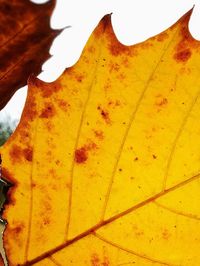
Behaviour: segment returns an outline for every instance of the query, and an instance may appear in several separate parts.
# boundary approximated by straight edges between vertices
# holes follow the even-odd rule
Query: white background
[[[112,22],[115,33],[120,42],[126,45],[132,45],[136,43],[141,42],[165,30],[173,24],[183,15],[188,11],[193,8],[193,12],[189,24],[189,28],[194,38],[200,40],[200,0],[113,0],[58,0],[51,19],[51,26],[55,29],[61,29],[65,28],[59,36],[55,40],[50,50],[51,57],[43,66],[43,71],[39,76],[40,79],[49,82],[54,80],[60,76],[65,68],[74,64],[79,58],[82,50],[87,40],[95,27],[104,15],[112,13]],[[25,87],[18,91],[0,114],[0,121],[9,116],[13,119],[19,119],[21,115],[26,97],[27,88]],[[43,0],[32,0],[32,2],[39,3],[48,2]]]

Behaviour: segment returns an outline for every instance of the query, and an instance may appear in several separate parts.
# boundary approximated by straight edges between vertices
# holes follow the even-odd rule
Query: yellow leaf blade
[[[4,175],[14,182],[15,186],[11,192],[11,204],[6,207],[5,216],[9,223],[5,235],[4,240],[10,264],[32,265],[34,263],[63,265],[66,261],[74,265],[118,265],[125,263],[143,265],[198,265],[200,261],[198,251],[200,240],[199,231],[199,198],[198,194],[200,146],[199,131],[199,80],[198,63],[200,59],[200,44],[191,38],[187,28],[189,13],[177,23],[167,31],[141,44],[130,47],[124,46],[117,41],[112,29],[110,17],[105,17],[98,26],[86,46],[80,60],[74,67],[67,69],[57,81],[48,84],[31,77],[29,81],[29,93],[22,119],[16,131],[7,144],[1,149],[4,165]]]

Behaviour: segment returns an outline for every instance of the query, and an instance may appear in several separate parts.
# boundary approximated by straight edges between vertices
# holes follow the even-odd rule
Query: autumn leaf
[[[52,42],[58,32],[51,29],[49,25],[51,14],[56,1],[51,1],[42,5],[38,5],[33,3],[28,0],[0,0],[0,30],[1,34],[0,41],[1,52],[0,59],[0,110],[4,107],[16,90],[25,85],[30,74],[34,73],[36,75],[40,73],[42,64],[49,56],[49,49]]]
[[[99,24],[89,40],[79,61],[74,67],[67,69],[57,81],[47,84],[33,77],[29,78],[29,92],[22,118],[16,131],[1,150],[4,176],[14,184],[8,195],[9,204],[5,207],[4,216],[8,223],[4,238],[4,244],[10,265],[91,265],[96,266],[145,265],[200,265],[199,249],[200,245],[200,212],[199,208],[200,196],[199,190],[200,130],[200,78],[198,65],[200,61],[200,43],[191,38],[188,29],[189,13],[165,32],[138,45],[127,47],[119,43],[112,30],[110,16],[106,16]]]

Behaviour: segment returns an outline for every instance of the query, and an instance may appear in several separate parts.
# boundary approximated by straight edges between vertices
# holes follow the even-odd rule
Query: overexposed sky
[[[106,14],[112,13],[112,22],[114,30],[119,41],[126,45],[132,45],[136,43],[141,42],[165,30],[173,24],[183,15],[188,11],[194,7],[189,26],[191,33],[196,39],[200,40],[200,0],[122,0],[62,0],[58,0],[51,20],[51,24],[52,28],[57,29],[65,28],[53,43],[49,53],[53,56],[43,65],[43,71],[39,76],[40,79],[49,82],[54,80],[59,77],[66,67],[73,65],[79,58],[86,42],[92,32],[102,17]],[[25,102],[27,88],[25,87],[17,91],[11,100],[4,109],[0,112],[0,120],[4,119],[7,115],[14,119],[19,119]],[[32,2],[39,3],[48,2],[43,0],[32,0]]]

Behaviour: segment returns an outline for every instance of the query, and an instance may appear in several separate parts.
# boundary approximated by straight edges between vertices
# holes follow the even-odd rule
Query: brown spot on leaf
[[[55,161],[56,165],[60,165],[60,160],[57,160]]]
[[[55,169],[53,168],[49,170],[49,176],[53,177],[52,178],[52,180],[58,179],[59,178],[57,174]]]
[[[177,62],[184,62],[188,61],[192,54],[191,50],[188,48],[186,49],[176,53],[174,56],[174,58],[175,58]]]
[[[45,106],[42,111],[39,117],[42,118],[48,118],[48,119],[53,117],[56,113],[55,108],[52,103],[49,102],[45,104]]]
[[[52,152],[53,151],[49,150],[46,152],[47,157],[51,157],[52,156]]]
[[[94,266],[99,266],[100,264],[100,260],[97,254],[95,252],[93,255],[92,253],[91,260],[91,265]]]
[[[46,200],[42,201],[42,203],[41,207],[42,205],[45,210],[45,212],[51,212],[52,211],[52,207],[50,199],[49,201],[48,198]]]
[[[32,147],[22,148],[16,144],[13,144],[11,147],[9,154],[10,154],[11,159],[13,163],[20,163],[22,159],[24,159],[30,162],[32,161],[33,152]]]
[[[88,52],[90,53],[94,53],[95,51],[95,47],[93,46],[89,46],[87,49]]]
[[[50,224],[51,222],[50,218],[48,217],[44,217],[43,219],[43,223],[45,226]]]
[[[76,163],[80,163],[79,164],[86,162],[86,161],[88,158],[87,151],[85,147],[83,147],[81,148],[76,150],[75,153],[75,159]]]
[[[40,84],[38,84],[38,86],[42,95],[44,98],[48,98],[52,96],[53,94],[58,92],[63,89],[59,81],[60,80],[56,80],[55,82],[48,84],[49,83],[45,83],[41,81],[40,80]]]
[[[20,223],[22,224],[19,224],[11,229],[10,230],[12,231],[12,235],[16,237],[16,235],[17,235],[22,232],[24,228],[24,224]]]
[[[89,152],[89,150],[93,150],[97,149],[97,147],[96,143],[89,141],[89,143],[85,145],[86,148]]]
[[[81,163],[85,163],[87,161],[88,157],[88,152],[92,150],[96,150],[97,149],[97,145],[93,142],[89,141],[91,142],[87,142],[89,143],[80,148],[75,151],[75,162],[81,164]]]
[[[164,229],[162,233],[162,235],[163,239],[168,240],[170,238],[170,234],[168,230],[166,229]]]
[[[103,140],[104,138],[104,136],[103,131],[99,130],[94,130],[95,137],[99,139],[99,140]]]
[[[127,56],[132,56],[136,54],[136,50],[132,47],[129,47],[122,44],[117,40],[115,36],[111,35],[110,38],[110,42],[109,47],[110,53],[114,56],[122,56],[120,55],[125,54]]]
[[[32,183],[31,184],[31,188],[34,189],[37,185],[38,184]]]
[[[102,266],[109,266],[110,264],[108,257],[104,256],[102,264]]]
[[[131,67],[130,66],[130,62],[128,58],[128,57],[125,56],[122,61],[123,66],[127,68]]]
[[[155,37],[158,42],[162,42],[168,38],[168,33],[167,32],[163,32],[161,33]]]
[[[108,111],[102,110],[101,109],[101,114],[103,118],[106,122],[108,124],[110,124],[111,121],[110,120]]]
[[[111,124],[111,120],[109,114],[109,112],[101,107],[102,106],[98,106],[97,108],[100,112],[101,116],[106,123],[107,124]]]
[[[119,73],[121,74],[117,75],[117,78],[122,81],[125,80],[126,76],[124,73]]]
[[[33,157],[33,149],[30,147],[26,148],[23,150],[23,152],[24,156],[27,161],[31,162]]]
[[[70,104],[64,100],[63,99],[59,99],[57,100],[58,104],[58,105],[60,108],[61,109],[65,112],[67,112],[69,110],[70,106]]]
[[[118,72],[120,69],[120,65],[117,63],[111,62],[109,65],[109,73],[116,72]]]
[[[18,242],[17,243],[18,247],[22,247],[22,245],[23,245],[21,236],[23,233],[23,231],[25,227],[25,225],[21,222],[14,221],[13,224],[13,226],[9,225],[9,222],[6,228],[7,234],[9,233],[10,239],[16,239],[14,240]],[[6,240],[7,242],[7,239]],[[5,244],[5,241],[4,242]]]
[[[83,81],[84,77],[84,75],[80,74],[78,75],[76,75],[76,80],[81,83]]]
[[[199,41],[195,40],[190,33],[188,26],[189,21],[191,13],[192,12],[190,12],[185,15],[184,19],[182,19],[182,26],[180,32],[179,31],[180,36],[180,40],[175,49],[176,50],[174,55],[173,58],[179,63],[185,63],[191,58],[193,49],[198,49],[200,48],[200,44]]]
[[[114,101],[109,101],[108,104],[108,106],[113,108],[121,106],[121,102],[118,100],[112,100]]]
[[[133,231],[135,236],[139,238],[140,237],[143,235],[144,235],[144,233],[140,228],[139,229],[137,225],[133,225]]]
[[[20,162],[21,160],[22,152],[22,148],[15,144],[14,143],[11,147],[10,151],[9,153],[11,158],[13,162]]]
[[[24,129],[20,131],[20,135],[22,139],[22,141],[27,140],[29,140],[30,136],[29,132],[25,130],[25,127]]]
[[[160,95],[156,96],[161,99],[158,99],[156,102],[157,107],[158,106],[161,107],[167,104],[168,103],[168,99],[164,97],[162,99]]]
[[[99,255],[95,253],[91,255],[91,265],[94,266],[108,266],[110,265],[108,257],[104,255],[102,259],[98,256]]]
[[[105,83],[104,87],[105,93],[106,93],[112,89],[111,82],[111,81],[108,77],[108,79]]]
[[[45,120],[45,125],[49,133],[50,132],[51,132],[54,127],[53,123],[49,120],[47,120],[49,119]],[[52,143],[48,143],[50,144],[51,147],[52,145]]]

